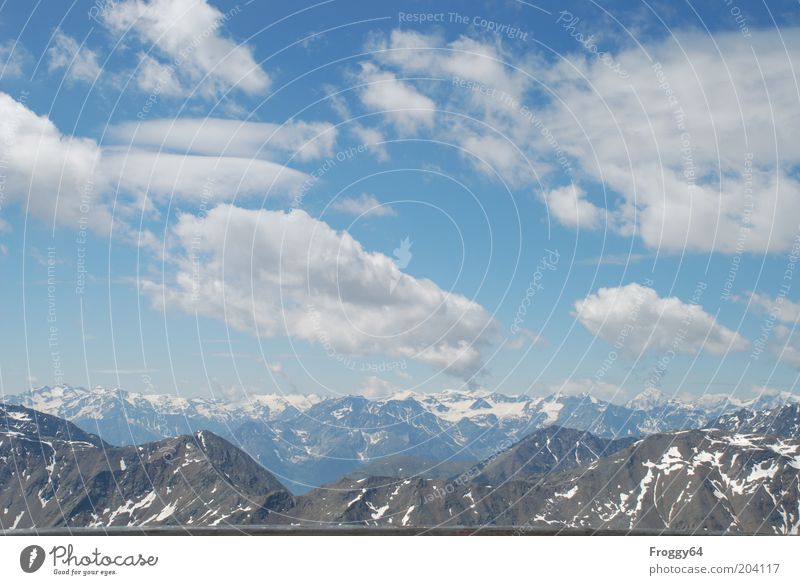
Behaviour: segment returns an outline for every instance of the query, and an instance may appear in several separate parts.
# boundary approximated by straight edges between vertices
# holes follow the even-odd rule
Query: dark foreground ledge
[[[681,533],[668,531],[589,529],[531,529],[511,527],[379,527],[351,526],[322,527],[306,526],[230,526],[214,527],[182,526],[116,527],[100,528],[52,528],[7,530],[0,533],[5,536],[170,536],[182,535],[189,536],[236,535],[249,536],[473,536],[512,536],[516,535],[533,536],[692,536],[713,534],[709,532]]]

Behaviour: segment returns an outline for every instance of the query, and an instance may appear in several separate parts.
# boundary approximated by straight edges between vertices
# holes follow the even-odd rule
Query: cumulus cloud
[[[91,225],[100,230],[107,230],[109,226],[108,209],[99,203],[98,189],[95,184],[94,177],[101,154],[97,145],[93,140],[64,136],[46,116],[40,116],[31,111],[25,104],[14,99],[7,94],[0,92],[0,160],[4,160],[6,180],[4,187],[5,194],[10,202],[25,203],[31,214],[46,221],[72,224],[77,229],[82,217],[91,216]]]
[[[259,158],[291,157],[297,160],[306,161],[333,155],[336,138],[336,129],[332,124],[321,122],[292,121],[282,124],[213,118],[181,118],[177,119],[158,119],[141,122],[130,122],[112,126],[109,131],[110,137],[117,142],[139,147],[172,151],[184,154],[216,155],[236,157]]]
[[[79,44],[76,40],[59,29],[55,34],[51,45],[47,51],[47,64],[49,73],[60,70],[66,70],[65,76],[67,80],[71,81],[92,83],[96,80],[101,71],[97,53],[84,45]]]
[[[621,351],[629,355],[635,355],[645,352],[669,352],[694,354],[703,351],[718,354],[747,350],[751,344],[739,334],[721,325],[697,304],[686,303],[675,297],[662,298],[651,288],[634,283],[614,288],[604,288],[575,303],[573,315],[590,333],[614,345]]]
[[[122,0],[108,4],[101,13],[102,21],[111,31],[137,38],[143,43],[154,48],[155,55],[148,52],[138,79],[143,90],[152,91],[153,80],[169,74],[165,79],[180,79],[180,90],[181,94],[188,95],[196,92],[216,96],[234,87],[248,94],[261,94],[269,88],[270,78],[256,61],[249,47],[223,36],[221,29],[228,20],[238,17],[241,10],[237,7],[224,14],[205,0]]]
[[[560,223],[564,226],[588,230],[598,229],[604,222],[605,210],[595,205],[586,199],[586,191],[574,184],[566,185],[543,193],[543,198],[547,204],[550,214]]]
[[[484,308],[464,296],[444,291],[431,281],[403,274],[392,259],[382,254],[367,251],[346,232],[338,232],[299,209],[288,212],[244,209],[229,205],[219,205],[203,217],[182,213],[172,231],[178,246],[171,252],[172,276],[167,282],[145,281],[142,288],[157,305],[224,319],[230,326],[266,337],[286,335],[324,346],[328,351],[356,355],[376,353],[419,360],[464,377],[472,376],[481,366],[481,349],[497,329],[494,321]]]
[[[400,391],[401,387],[385,379],[373,375],[365,379],[358,393],[367,398],[374,400],[386,398]]]
[[[433,122],[436,106],[433,100],[418,91],[408,83],[398,80],[394,74],[381,70],[372,63],[363,63],[360,78],[361,83],[365,84],[360,90],[360,97],[363,104],[370,109],[382,112],[399,130],[407,132],[414,132],[421,126],[430,126]]]
[[[336,211],[351,215],[360,216],[364,215],[377,216],[397,216],[396,212],[391,206],[383,204],[373,196],[367,193],[364,193],[356,197],[345,197],[339,198],[331,204],[331,208]]]

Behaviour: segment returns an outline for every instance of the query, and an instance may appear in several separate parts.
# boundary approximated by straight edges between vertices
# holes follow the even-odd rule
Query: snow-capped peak
[[[673,401],[660,390],[656,388],[648,388],[627,402],[626,406],[634,410],[640,410],[647,411],[664,406]]]

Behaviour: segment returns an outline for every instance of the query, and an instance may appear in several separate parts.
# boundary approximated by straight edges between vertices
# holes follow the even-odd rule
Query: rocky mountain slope
[[[293,516],[321,524],[346,524],[418,526],[512,526],[521,531],[543,528],[578,528],[628,530],[671,531],[695,533],[758,533],[799,534],[800,526],[800,441],[726,433],[716,430],[695,430],[649,436],[610,456],[569,471],[491,485],[477,479],[469,482],[414,479],[373,478],[342,481],[299,497]]]
[[[498,485],[511,480],[525,479],[529,476],[549,474],[587,465],[631,445],[635,440],[631,438],[615,439],[605,439],[586,432],[554,426],[532,432],[512,446],[483,462],[479,467],[480,473],[476,478],[476,482],[489,485]]]
[[[70,526],[132,526],[166,524],[202,525],[267,523],[272,515],[293,506],[293,498],[267,471],[230,443],[207,431],[135,446],[117,448],[63,420],[22,407],[0,404],[0,529]]]
[[[800,438],[800,404],[795,403],[768,410],[759,410],[755,411],[744,409],[723,415],[710,425],[714,427],[732,432],[758,434],[789,438]]]

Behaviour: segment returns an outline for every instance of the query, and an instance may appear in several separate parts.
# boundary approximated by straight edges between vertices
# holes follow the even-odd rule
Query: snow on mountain
[[[703,411],[711,415],[716,415],[740,409],[745,409],[757,411],[774,409],[786,405],[800,402],[800,395],[790,392],[771,389],[762,389],[757,396],[747,399],[739,398],[725,393],[705,394],[698,397],[683,397],[679,399],[670,399],[671,401],[681,404],[685,407]]]
[[[165,414],[177,414],[222,417],[245,413],[254,418],[269,417],[274,416],[291,406],[304,410],[323,399],[319,396],[298,394],[292,395],[249,395],[234,401],[223,399],[193,397],[189,398],[170,394],[141,394],[117,388],[109,389],[98,386],[92,389],[67,386],[44,386],[19,395],[6,397],[7,402],[25,402],[28,407],[46,412],[64,411],[77,418],[102,418],[113,403],[121,402],[134,407],[147,404]]]
[[[577,431],[549,426],[471,467],[480,473],[460,473],[457,478],[381,477],[343,478],[296,498],[274,476],[225,439],[204,431],[136,446],[112,447],[67,421],[22,407],[0,403],[0,463],[0,517],[1,530],[58,526],[142,526],[158,524],[203,525],[281,524],[427,527],[432,526],[514,526],[521,532],[534,529],[637,530],[713,534],[800,534],[800,439],[706,429],[660,433],[637,439],[610,440]],[[370,424],[392,411],[414,413],[420,406],[409,398],[380,403],[343,396],[329,412],[347,412],[336,420],[354,417]],[[798,419],[797,404],[783,407],[775,416],[793,424]],[[591,402],[579,396],[563,403],[564,408],[578,413],[575,404]],[[761,425],[761,420],[749,419],[742,423]]]
[[[187,397],[168,394],[141,394],[117,388],[109,389],[98,386],[92,389],[67,386],[45,386],[19,395],[3,397],[6,402],[21,405],[49,414],[67,419],[117,445],[135,444],[170,436],[176,436],[204,429],[226,436],[248,420],[271,421],[289,409],[306,409],[322,399],[314,395],[249,395],[235,401],[211,398]]]
[[[388,400],[398,400],[408,398],[416,401],[433,414],[444,420],[455,423],[464,418],[472,418],[478,416],[495,415],[498,419],[521,418],[526,416],[525,408],[531,401],[531,397],[525,396],[511,396],[494,393],[485,390],[463,391],[449,389],[438,393],[428,394],[414,394],[402,393],[391,396]]]
[[[656,391],[648,391],[622,406],[587,395],[556,394],[545,397],[511,396],[483,389],[469,390],[450,389],[430,395],[405,391],[376,401],[360,396],[251,395],[242,400],[192,398],[170,395],[145,395],[118,389],[95,388],[90,390],[63,386],[54,388],[44,387],[5,400],[67,419],[113,445],[131,445],[208,430],[237,444],[296,493],[301,493],[388,457],[405,457],[443,461],[478,461],[536,430],[552,425],[589,432],[605,439],[635,437],[672,430],[703,428],[726,413],[741,409],[743,404],[758,406],[797,398],[789,394],[767,394],[746,402],[706,396],[693,402],[671,399]]]

